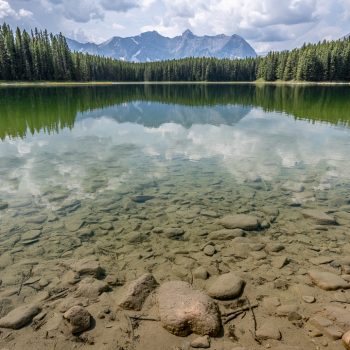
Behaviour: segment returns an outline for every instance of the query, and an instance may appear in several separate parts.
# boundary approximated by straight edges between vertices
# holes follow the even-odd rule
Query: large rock
[[[313,283],[323,290],[332,291],[330,290],[345,289],[350,288],[350,284],[337,275],[329,272],[313,270],[310,270],[308,273]]]
[[[148,296],[158,285],[155,279],[152,274],[144,274],[143,276],[125,286],[122,295],[118,304],[124,309],[131,310],[141,310],[142,307],[145,300]]]
[[[309,218],[314,220],[317,224],[322,225],[333,225],[337,224],[335,218],[329,215],[323,211],[318,209],[304,209],[306,210],[302,210],[302,214],[305,218]]]
[[[218,223],[223,226],[227,229],[240,229],[249,231],[250,230],[255,230],[259,228],[260,224],[259,219],[256,217],[251,215],[241,214],[235,214],[231,215],[228,215],[218,220]]]
[[[17,329],[21,328],[22,327],[31,322],[34,316],[38,314],[41,310],[37,305],[26,305],[18,307],[17,308],[9,312],[7,315],[0,319],[0,327],[6,328]]]
[[[158,295],[159,311],[161,320],[163,327],[173,334],[181,336],[186,336],[192,332],[201,335],[217,335],[221,327],[221,321],[218,307],[212,299],[201,291],[193,289],[191,285],[185,282],[179,281],[165,282],[160,288]]]
[[[91,316],[90,314],[84,307],[80,306],[74,306],[64,313],[63,317],[68,320],[71,328],[71,333],[73,334],[80,333],[89,329],[90,327],[91,320]]]
[[[234,273],[230,272],[232,273],[227,273],[210,279],[207,290],[208,295],[216,299],[222,300],[233,299],[237,297],[242,293],[245,283],[241,278]]]

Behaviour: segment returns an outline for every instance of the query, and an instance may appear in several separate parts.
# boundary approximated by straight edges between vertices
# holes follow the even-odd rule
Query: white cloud
[[[11,17],[18,20],[25,17],[29,17],[33,15],[33,13],[32,12],[21,8],[18,12],[14,10],[11,6],[8,1],[2,0],[0,0],[0,19],[4,19],[8,17]]]
[[[325,39],[335,39],[350,33],[350,0],[190,0],[75,0],[14,0],[8,1],[0,0],[0,18],[4,18],[13,25],[21,24],[27,28],[37,26],[55,32],[62,31],[66,34],[74,33],[80,28],[88,39],[99,38],[101,42],[107,40],[116,35],[125,36],[136,35],[143,31],[150,30],[156,30],[164,35],[171,36],[180,35],[185,29],[190,29],[196,34],[200,35],[209,34],[239,34],[249,41],[260,52],[272,49],[277,50],[297,47],[306,42],[314,42]]]

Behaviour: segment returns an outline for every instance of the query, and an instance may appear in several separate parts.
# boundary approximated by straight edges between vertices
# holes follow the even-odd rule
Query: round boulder
[[[208,295],[216,299],[223,300],[233,299],[241,295],[245,285],[245,282],[238,276],[235,273],[231,272],[229,273],[223,274],[219,276],[211,278],[209,281],[207,291]]]
[[[221,327],[221,321],[218,307],[214,300],[202,292],[198,290],[193,289],[191,285],[185,282],[179,281],[171,281],[163,284],[159,289],[158,296],[158,300],[160,317],[163,327],[171,333],[180,336],[186,336],[192,332],[201,335],[209,335],[213,336],[217,335]]]
[[[68,320],[71,328],[71,333],[74,334],[82,332],[88,330],[90,327],[91,320],[91,316],[90,314],[84,307],[80,306],[74,306],[64,313],[64,318]]]

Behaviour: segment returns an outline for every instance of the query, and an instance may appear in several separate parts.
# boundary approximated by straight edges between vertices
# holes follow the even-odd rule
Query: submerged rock
[[[185,231],[183,229],[179,228],[165,228],[163,231],[166,237],[170,239],[178,239],[182,237],[184,235]]]
[[[331,291],[332,290],[342,289],[346,289],[350,288],[350,283],[347,282],[337,275],[329,272],[322,271],[310,270],[308,273],[313,283],[323,290]]]
[[[16,308],[8,313],[7,315],[0,319],[0,327],[6,328],[17,329],[18,329],[26,325],[31,322],[34,316],[38,314],[41,310],[37,305],[25,305]]]
[[[317,224],[322,225],[335,225],[338,223],[337,222],[334,217],[333,217],[329,215],[323,211],[319,209],[304,209],[306,210],[302,210],[302,214],[305,218],[309,218],[315,220]]]
[[[63,317],[69,321],[71,333],[74,334],[82,332],[87,330],[90,328],[91,320],[91,316],[90,314],[84,307],[80,306],[74,306],[64,313]]]
[[[210,348],[210,340],[209,336],[202,336],[193,340],[190,344],[192,348]]]
[[[275,322],[274,320],[267,320],[258,328],[256,332],[256,336],[258,340],[270,340],[268,339],[276,340],[280,340],[282,336],[280,330],[276,327]]]
[[[131,200],[136,203],[144,203],[155,198],[154,196],[148,195],[138,195],[131,197]]]
[[[249,231],[250,230],[255,230],[259,228],[260,224],[259,219],[256,217],[251,215],[241,214],[231,214],[233,215],[228,215],[218,220],[218,223],[223,226],[227,229],[240,229]]]
[[[152,274],[144,274],[143,276],[125,286],[123,293],[118,304],[124,309],[133,310],[141,310],[142,307],[145,300],[148,296],[158,285],[157,281],[155,279]]]
[[[242,229],[223,229],[215,231],[209,233],[208,238],[210,240],[224,240],[224,241],[233,239],[237,237],[241,237],[244,236],[244,233]]]
[[[100,265],[100,264],[95,257],[89,257],[78,260],[73,266],[73,270],[79,274],[81,276],[86,275],[90,275],[99,278],[103,276],[105,272],[103,268]]]
[[[210,279],[209,284],[207,289],[208,295],[216,299],[222,300],[233,299],[237,297],[242,293],[245,283],[241,278],[234,273],[230,272]]]
[[[91,299],[97,298],[100,294],[109,290],[109,288],[108,284],[103,281],[97,280],[93,278],[87,278],[83,279],[79,284],[77,290],[75,294],[76,297],[80,297],[93,298]]]
[[[221,321],[218,307],[212,299],[201,291],[193,289],[191,285],[185,282],[179,281],[165,282],[160,288],[158,294],[159,310],[160,316],[163,327],[173,334],[181,336],[186,336],[192,332],[201,335],[217,335],[221,327]]]

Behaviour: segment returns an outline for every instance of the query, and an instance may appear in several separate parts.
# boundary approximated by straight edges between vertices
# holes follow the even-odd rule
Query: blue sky
[[[148,30],[157,30],[162,34],[171,37],[180,34],[188,28],[198,35],[229,34],[238,34],[242,36],[260,53],[270,50],[278,50],[292,48],[299,46],[306,42],[314,42],[325,39],[336,39],[350,33],[350,0],[189,0],[5,0],[0,0],[0,21],[5,21],[11,25],[26,28],[38,27],[45,28],[53,32],[62,32],[67,36],[82,41],[93,41],[98,43],[106,40],[113,36],[132,36]]]

